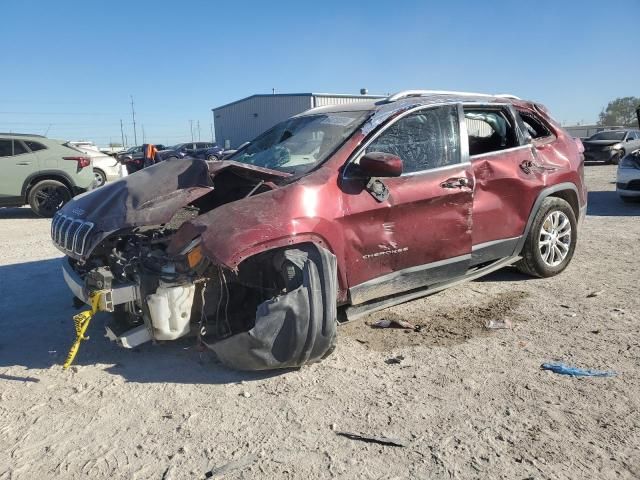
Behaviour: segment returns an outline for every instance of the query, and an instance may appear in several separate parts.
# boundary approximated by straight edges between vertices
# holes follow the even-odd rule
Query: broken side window
[[[554,136],[553,135],[547,126],[538,118],[534,115],[530,113],[524,111],[518,110],[518,114],[519,114],[526,129],[532,139],[539,139],[547,137]]]
[[[490,108],[484,109],[483,108],[464,108],[465,120],[467,128],[470,156],[486,154],[518,146],[519,145],[515,129],[512,122],[502,109]]]
[[[406,116],[398,120],[375,139],[366,149],[364,153],[378,152],[394,154],[402,159],[404,173],[417,172],[450,165],[461,162],[459,127],[457,107],[452,105],[423,110]]]

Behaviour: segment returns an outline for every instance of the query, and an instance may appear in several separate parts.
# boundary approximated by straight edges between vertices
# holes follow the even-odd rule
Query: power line
[[[134,133],[134,137],[135,145],[137,145],[137,134],[136,129],[135,114],[133,97],[134,96],[130,95],[131,99],[131,104],[132,116]]]

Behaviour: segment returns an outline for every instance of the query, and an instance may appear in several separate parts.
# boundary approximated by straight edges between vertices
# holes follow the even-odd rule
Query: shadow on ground
[[[42,218],[37,215],[28,207],[0,207],[0,220],[7,219],[31,219]]]
[[[623,202],[615,191],[590,191],[588,194],[588,200],[587,215],[596,216],[640,216],[640,203],[627,203]]]
[[[0,368],[20,366],[30,369],[47,369],[53,366],[60,368],[75,337],[72,316],[79,311],[72,307],[72,295],[64,282],[60,267],[61,259],[47,260],[0,266],[0,330]],[[214,354],[206,350],[200,352],[193,337],[160,344],[146,344],[132,350],[121,348],[104,337],[104,323],[108,314],[100,313],[93,319],[88,332],[90,339],[82,343],[74,365],[104,369],[131,382],[151,383],[220,384],[262,379],[283,374],[286,370],[267,372],[239,372],[228,369],[218,362]],[[16,376],[3,374],[0,379],[20,381],[38,381],[34,375]]]

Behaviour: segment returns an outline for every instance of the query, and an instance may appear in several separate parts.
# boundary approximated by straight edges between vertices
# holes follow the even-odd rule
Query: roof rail
[[[387,102],[392,102],[404,98],[425,96],[432,95],[447,95],[466,96],[497,97],[519,99],[518,97],[510,94],[493,95],[481,93],[467,92],[455,91],[433,90],[404,90],[396,93],[386,98]]]

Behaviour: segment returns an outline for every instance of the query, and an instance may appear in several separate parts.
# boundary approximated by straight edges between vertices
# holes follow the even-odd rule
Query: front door
[[[353,188],[355,180],[345,180],[343,198],[346,214],[343,218],[347,259],[347,274],[352,305],[376,298],[436,283],[463,275],[467,271],[470,261],[472,238],[473,173],[460,141],[460,108],[455,105],[416,109],[398,118],[369,143],[357,156],[372,152],[392,153],[402,158],[404,172],[401,177],[379,179],[388,190],[388,198],[381,201],[364,189]]]
[[[26,179],[33,173],[39,170],[39,166],[37,156],[28,150],[22,141],[13,139],[0,139],[0,171],[3,171],[0,175],[0,203],[15,203],[22,193],[22,188]]]

